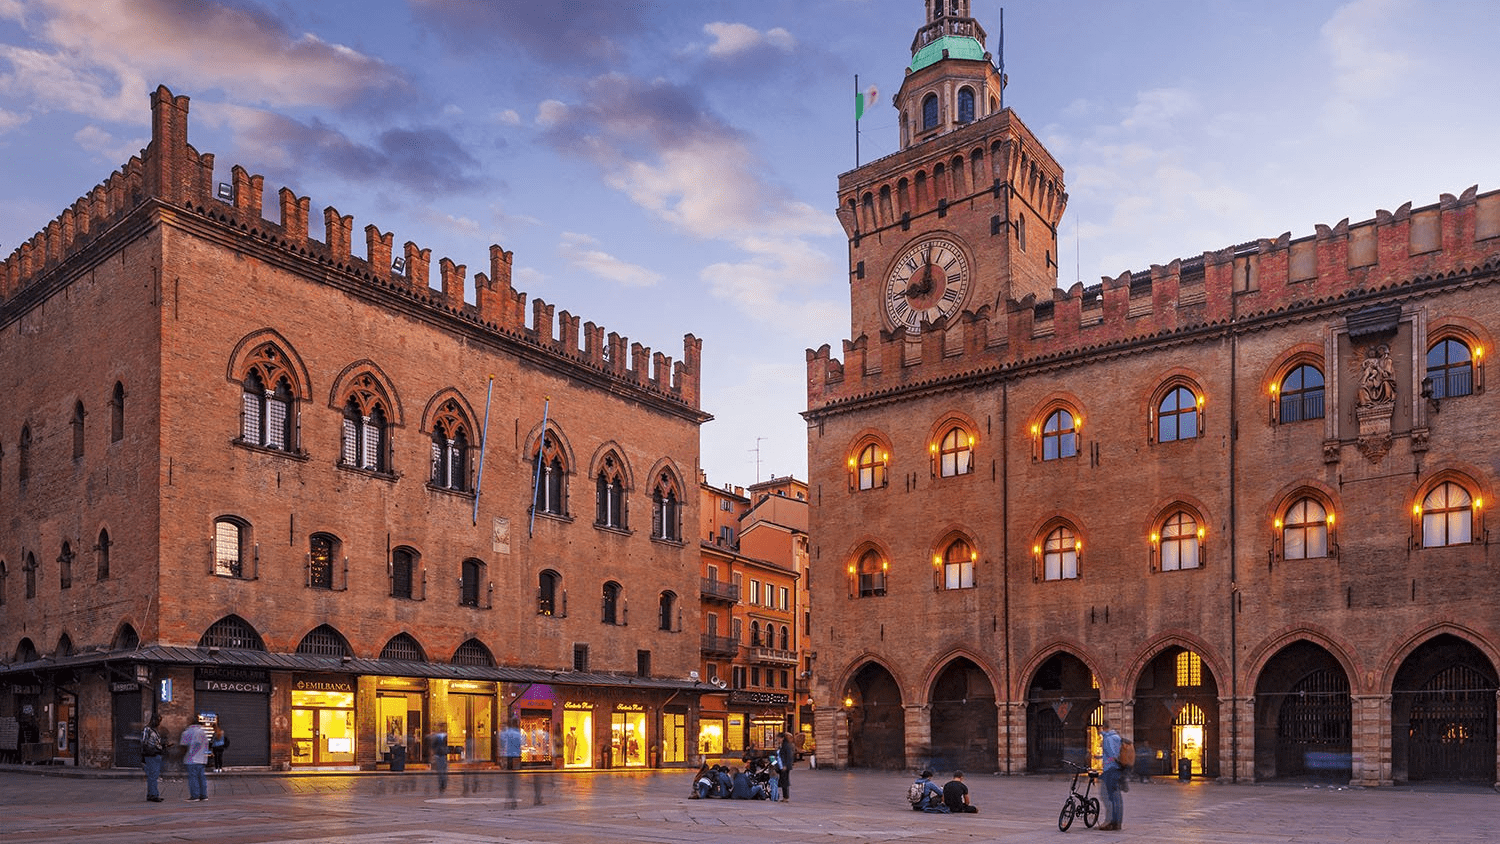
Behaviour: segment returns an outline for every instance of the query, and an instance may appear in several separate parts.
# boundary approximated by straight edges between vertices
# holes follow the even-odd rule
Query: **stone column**
[[[1255,744],[1254,697],[1249,696],[1238,698],[1238,712],[1235,711],[1236,697],[1224,696],[1218,699],[1219,715],[1221,726],[1219,738],[1220,770],[1219,782],[1239,781],[1244,782],[1253,782],[1255,778],[1254,764]]]
[[[919,769],[928,764],[931,758],[931,719],[930,707],[924,704],[904,704],[905,759],[907,767]]]
[[[1351,729],[1352,771],[1351,784],[1369,787],[1393,784],[1390,743],[1392,696],[1386,695],[1351,695],[1352,720]]]
[[[815,709],[814,722],[819,767],[842,769],[847,766],[848,718],[846,711],[841,707],[830,707],[826,706]]]
[[[998,731],[999,772],[1008,775],[1020,775],[1026,772],[1028,759],[1027,704],[1023,701],[1002,702],[997,708],[997,715],[999,720]]]

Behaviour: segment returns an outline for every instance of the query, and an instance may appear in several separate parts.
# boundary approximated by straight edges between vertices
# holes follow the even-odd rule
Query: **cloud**
[[[1366,111],[1369,106],[1377,106],[1383,118],[1391,101],[1402,89],[1417,63],[1391,43],[1400,36],[1400,14],[1406,7],[1391,0],[1355,0],[1336,11],[1319,31],[1320,43],[1331,64],[1332,81],[1323,119],[1329,128],[1359,131],[1375,115]]]
[[[554,4],[542,2],[473,2],[469,0],[413,0],[418,20],[454,46],[466,49],[491,49],[493,41],[513,45],[524,51],[533,62],[560,68],[600,68],[616,63],[623,54],[622,44],[643,33],[648,4],[610,0],[570,0],[562,12]]]
[[[569,232],[563,234],[559,249],[560,254],[570,265],[600,278],[628,287],[634,288],[655,286],[662,280],[662,275],[638,265],[632,264],[594,247],[599,243],[596,239],[587,235]]]
[[[789,31],[779,27],[762,32],[742,23],[711,22],[704,25],[703,30],[715,40],[707,47],[707,54],[714,58],[725,58],[769,47],[783,51],[790,51],[797,44]]]
[[[89,125],[75,133],[73,137],[80,147],[95,154],[99,159],[113,166],[128,160],[131,156],[139,154],[149,143],[149,138],[139,138],[127,141],[118,140],[110,133],[94,125]]]
[[[39,0],[27,7],[27,29],[42,47],[29,50],[7,46],[0,55],[11,63],[11,72],[0,79],[5,90],[33,98],[37,109],[62,108],[104,119],[139,123],[145,119],[141,100],[159,81],[173,86],[179,79],[199,90],[219,88],[241,102],[274,103],[279,107],[318,106],[345,108],[388,98],[411,89],[400,71],[383,61],[305,33],[296,33],[263,9],[192,0]]]
[[[305,121],[248,107],[208,103],[203,110],[207,122],[228,124],[234,131],[240,148],[234,153],[240,160],[252,160],[284,174],[312,173],[326,170],[352,182],[377,184],[396,183],[423,194],[473,191],[485,186],[478,174],[478,162],[445,130],[434,128],[395,128],[384,130],[368,141],[359,141],[316,117]]]
[[[29,120],[28,116],[14,112],[0,109],[0,135],[23,124]]]

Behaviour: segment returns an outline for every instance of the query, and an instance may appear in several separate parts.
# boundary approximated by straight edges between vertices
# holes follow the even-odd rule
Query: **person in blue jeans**
[[[161,720],[160,714],[152,714],[148,725],[142,731],[141,745],[142,751],[142,766],[147,780],[147,793],[146,800],[150,802],[164,802],[159,793],[159,783],[163,759],[162,755],[165,749],[166,743],[159,731]]]
[[[186,767],[189,793],[188,802],[201,802],[207,800],[207,785],[206,768],[209,752],[210,737],[201,723],[196,720],[182,733],[181,741],[185,748],[184,762]]]
[[[1118,830],[1122,828],[1123,812],[1122,781],[1126,773],[1117,760],[1123,743],[1121,737],[1106,720],[1102,724],[1102,749],[1103,765],[1102,781],[1104,792],[1105,804],[1108,809],[1106,822],[1099,826],[1099,830]]]

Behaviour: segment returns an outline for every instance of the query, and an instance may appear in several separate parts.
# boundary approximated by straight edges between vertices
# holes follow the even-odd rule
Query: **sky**
[[[265,177],[268,214],[282,185],[311,200],[314,236],[321,238],[324,205],[420,246],[451,260],[475,273],[487,271],[490,244],[514,251],[514,287],[680,361],[685,333],[703,339],[702,464],[714,486],[806,475],[806,351],[850,337],[847,242],[835,218],[837,175],[899,148],[892,102],[924,16],[922,0],[0,0],[0,255],[7,255],[149,142],[149,94],[159,83],[191,99],[189,143],[215,157],[217,182],[236,164]],[[1500,186],[1500,3],[1488,0],[972,0],[997,61],[1003,5],[1006,102],[1063,165],[1069,201],[1060,231],[1060,285],[1086,284],[1263,237],[1312,235],[1316,223],[1358,222],[1411,201],[1418,208],[1477,184],[1482,192]],[[874,85],[879,95],[856,125],[853,94]]]

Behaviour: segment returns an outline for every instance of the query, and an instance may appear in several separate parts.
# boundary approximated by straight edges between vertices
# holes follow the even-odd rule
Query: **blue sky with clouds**
[[[896,152],[897,126],[888,96],[898,86],[923,14],[921,0],[264,0],[0,0],[0,253],[7,254],[144,146],[149,137],[148,93],[159,83],[191,98],[190,143],[215,155],[221,181],[235,163],[266,177],[267,197],[284,185],[311,199],[315,221],[326,204],[423,247],[484,272],[491,242],[514,251],[516,288],[678,359],[684,333],[704,339],[703,463],[715,485],[806,473],[804,350],[849,337],[847,246],[834,216],[836,176],[854,166],[853,76],[883,92],[861,123],[860,160]],[[1007,102],[1064,165],[1070,199],[1061,232],[1061,284],[1087,283],[1261,237],[1311,234],[1315,224],[1371,218],[1377,208],[1432,204],[1443,193],[1500,188],[1500,5],[1490,0],[973,0],[972,8],[996,45],[1004,5]]]

